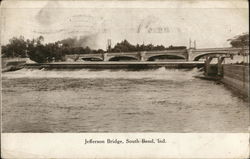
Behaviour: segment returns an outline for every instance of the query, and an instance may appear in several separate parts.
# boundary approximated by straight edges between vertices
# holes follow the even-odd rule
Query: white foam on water
[[[40,70],[36,69],[23,69],[16,71],[10,72],[6,72],[2,74],[3,79],[4,78],[81,78],[85,79],[96,78],[103,78],[124,79],[147,79],[168,80],[192,80],[194,77],[198,72],[199,71],[195,68],[191,70],[173,69],[167,69],[164,67],[160,67],[162,68],[151,70],[140,70],[136,71],[118,70],[113,70],[109,69],[105,70],[90,70],[86,69],[76,70],[43,70],[45,69]]]

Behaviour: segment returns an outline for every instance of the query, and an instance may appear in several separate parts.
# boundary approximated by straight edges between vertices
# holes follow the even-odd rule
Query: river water
[[[201,73],[194,69],[190,70],[170,69],[161,68],[156,70],[143,70],[139,71],[117,70],[34,70],[23,69],[13,72],[7,72],[2,74],[2,128],[3,132],[181,132],[247,132],[249,121],[249,108],[248,103],[217,82],[203,80],[193,77]]]

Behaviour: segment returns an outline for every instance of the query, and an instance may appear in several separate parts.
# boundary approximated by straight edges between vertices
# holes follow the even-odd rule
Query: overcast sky
[[[207,2],[195,1],[177,2],[173,1],[165,2],[129,2],[92,2],[88,1],[84,2],[74,1],[49,1],[51,2],[41,1],[37,2],[31,1],[12,2],[3,3],[1,11],[2,24],[1,43],[6,44],[11,37],[23,35],[26,38],[35,38],[40,35],[44,36],[46,42],[52,42],[70,37],[85,38],[83,46],[89,46],[92,48],[99,48],[106,49],[107,39],[111,39],[113,45],[121,40],[126,39],[133,44],[142,43],[162,44],[166,46],[173,45],[188,45],[189,38],[196,40],[198,48],[211,47],[222,47],[229,46],[227,39],[242,33],[247,32],[249,23],[248,18],[248,14],[247,1],[239,1],[241,2],[231,1],[227,2],[223,1]]]

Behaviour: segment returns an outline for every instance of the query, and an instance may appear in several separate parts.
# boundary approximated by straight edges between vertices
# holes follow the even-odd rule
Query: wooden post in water
[[[214,57],[206,56],[205,65],[205,76],[209,76],[210,72],[212,72],[211,69],[211,65],[210,64],[213,58]]]
[[[218,61],[217,68],[218,72],[217,75],[219,76],[223,76],[223,68],[222,64],[223,62],[225,57],[221,56],[219,58],[218,56]]]

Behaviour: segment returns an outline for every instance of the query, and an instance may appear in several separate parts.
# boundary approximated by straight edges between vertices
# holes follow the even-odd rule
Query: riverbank
[[[204,70],[204,74],[195,76],[196,77],[201,79],[208,80],[216,81],[225,85],[225,87],[229,89],[239,96],[245,99],[249,100],[249,65],[247,64],[223,64],[220,69],[220,72],[217,64],[208,64],[210,65],[205,65]]]
[[[27,58],[1,58],[1,66],[2,72],[5,72],[18,70],[24,68],[27,60]]]
[[[241,96],[249,98],[249,67],[250,66],[246,65],[226,64],[224,65],[223,66],[223,77],[221,78],[221,82],[226,85],[225,86]]]

